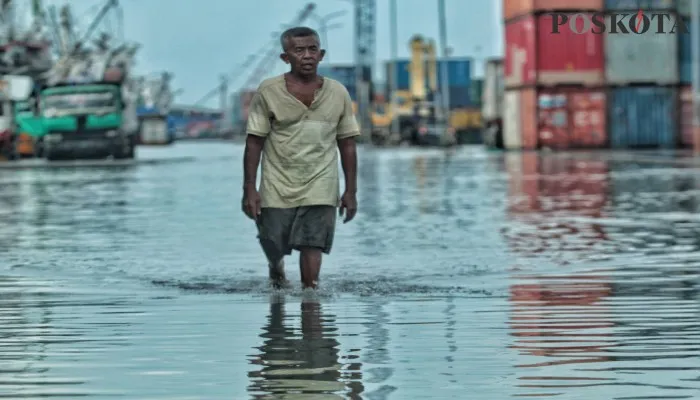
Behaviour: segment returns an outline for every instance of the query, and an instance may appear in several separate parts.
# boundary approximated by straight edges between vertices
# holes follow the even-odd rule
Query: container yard
[[[617,149],[674,148],[692,146],[692,99],[690,86],[692,77],[690,33],[670,30],[676,18],[683,18],[684,26],[689,26],[690,1],[651,1],[621,0],[582,1],[504,1],[503,15],[505,39],[503,117],[502,140],[493,127],[495,123],[487,122],[488,146],[513,150]],[[576,20],[577,34],[567,25],[561,25],[558,33],[552,33],[552,13],[579,13],[586,17],[598,12],[606,15],[605,22],[609,26],[613,15],[626,14],[620,21],[625,26],[633,26],[638,10],[666,13],[669,18],[667,32],[660,35],[655,28],[641,33],[624,34],[583,30],[583,16]],[[495,120],[494,107],[488,106],[488,121]],[[495,64],[486,64],[488,89],[488,71],[495,71]],[[489,94],[485,98],[497,97]]]

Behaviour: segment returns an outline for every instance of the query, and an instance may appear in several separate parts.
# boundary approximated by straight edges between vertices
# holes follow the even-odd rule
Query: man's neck
[[[293,72],[288,72],[287,77],[292,79],[294,81],[305,84],[310,84],[315,83],[319,80],[319,76],[316,74],[304,75],[300,75],[296,74]]]

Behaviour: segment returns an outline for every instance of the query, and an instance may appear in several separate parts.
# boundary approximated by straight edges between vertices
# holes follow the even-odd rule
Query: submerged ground
[[[333,254],[325,259],[320,293],[314,297],[299,292],[273,293],[265,285],[265,263],[256,243],[254,226],[239,212],[243,148],[229,143],[192,143],[140,150],[138,158],[152,162],[133,166],[1,169],[0,178],[0,398],[246,399],[251,398],[458,399],[503,399],[514,396],[572,399],[692,399],[700,394],[700,297],[698,293],[700,270],[700,177],[696,164],[683,157],[656,153],[580,153],[565,155],[501,154],[468,147],[453,152],[413,149],[362,149],[360,156],[359,214],[353,223],[339,226]],[[296,259],[288,260],[290,278],[298,279]]]

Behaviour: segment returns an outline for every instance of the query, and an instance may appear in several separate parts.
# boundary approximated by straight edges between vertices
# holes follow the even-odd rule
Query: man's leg
[[[263,208],[257,222],[260,243],[268,262],[270,283],[277,289],[284,288],[289,286],[289,281],[287,280],[284,268],[284,256],[291,253],[291,249],[288,245],[289,232],[295,213],[295,209],[285,209]]]
[[[322,259],[322,251],[320,248],[304,246],[306,247],[299,247],[300,255],[299,259],[300,265],[301,280],[304,288],[310,288],[317,289]]]
[[[300,251],[300,271],[303,288],[316,288],[318,285],[323,253],[329,254],[332,246],[334,236],[336,215],[336,208],[331,206],[308,206],[299,208],[291,228],[289,240],[291,247]]]

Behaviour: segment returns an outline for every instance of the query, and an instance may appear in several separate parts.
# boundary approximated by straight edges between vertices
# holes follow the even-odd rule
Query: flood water
[[[640,164],[603,157],[580,158],[492,153],[472,147],[449,153],[433,149],[361,150],[357,220],[338,227],[333,253],[324,260],[319,294],[299,291],[297,259],[288,259],[288,273],[298,288],[278,294],[266,288],[266,264],[256,242],[254,225],[240,213],[242,146],[228,143],[201,143],[139,150],[141,159],[196,157],[196,161],[119,167],[0,170],[0,398],[175,399],[503,399],[511,397],[575,399],[700,399],[700,176],[696,169],[654,163]]]

